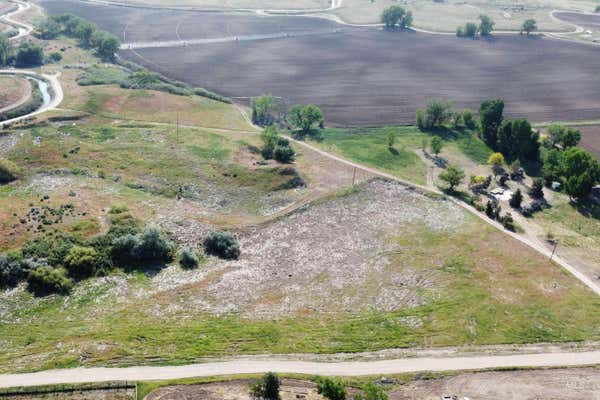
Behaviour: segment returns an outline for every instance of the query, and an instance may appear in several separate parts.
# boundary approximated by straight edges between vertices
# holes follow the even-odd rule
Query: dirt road
[[[10,38],[11,41],[15,41],[28,35],[34,30],[33,26],[27,23],[15,20],[12,17],[27,10],[31,7],[29,3],[17,0],[12,0],[18,5],[18,9],[5,15],[0,17],[0,20],[4,20],[10,25],[17,26],[19,30],[18,34]]]
[[[69,383],[112,381],[159,380],[192,377],[272,372],[283,373],[298,373],[312,375],[325,375],[348,376],[393,374],[422,371],[441,371],[515,367],[587,366],[600,363],[600,351],[593,352],[536,354],[497,356],[401,359],[361,362],[346,362],[326,363],[299,361],[285,361],[274,358],[259,360],[241,359],[229,361],[180,366],[152,367],[148,366],[119,368],[83,368],[52,370],[22,374],[0,375],[0,387],[24,386]]]

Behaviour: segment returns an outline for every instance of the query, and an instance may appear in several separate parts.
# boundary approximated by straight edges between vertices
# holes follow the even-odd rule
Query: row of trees
[[[287,111],[281,99],[269,94],[265,94],[260,96],[252,98],[251,104],[252,110],[252,122],[257,125],[267,127],[272,125],[285,123],[289,128],[297,130],[303,135],[310,134],[315,128],[323,128],[324,120],[323,114],[319,107],[311,104],[307,105],[294,105]]]
[[[121,43],[117,37],[109,33],[99,29],[97,26],[86,20],[71,14],[62,14],[48,17],[37,26],[36,35],[43,39],[53,39],[61,34],[78,39],[80,47],[94,49],[97,55],[104,60],[109,61],[114,61],[116,54],[120,47]]]
[[[460,112],[453,111],[451,102],[444,99],[428,99],[425,109],[418,109],[416,112],[416,124],[421,130],[436,129],[441,127],[445,124],[450,121],[453,128],[458,128],[462,126],[473,130],[476,126],[476,122],[472,111],[467,109]]]
[[[472,22],[468,22],[463,26],[459,26],[456,30],[456,35],[460,37],[475,37],[478,33],[482,36],[487,36],[491,34],[493,30],[495,25],[495,21],[487,15],[480,15],[479,17],[480,23],[476,24]]]

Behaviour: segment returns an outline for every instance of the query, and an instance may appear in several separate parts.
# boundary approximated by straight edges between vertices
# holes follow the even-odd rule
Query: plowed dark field
[[[177,79],[233,97],[247,97],[269,92],[285,98],[289,103],[314,103],[322,107],[329,125],[381,125],[413,122],[415,110],[433,96],[453,100],[456,108],[477,108],[482,99],[499,97],[505,100],[509,117],[524,116],[534,121],[599,119],[600,114],[600,51],[596,47],[543,38],[527,38],[523,36],[499,36],[492,40],[474,40],[445,36],[400,32],[384,32],[374,29],[345,29],[338,33],[309,36],[293,36],[275,39],[220,43],[171,48],[150,48],[121,52],[122,56]],[[312,18],[270,17],[177,11],[161,11],[96,5],[63,0],[55,0],[42,3],[51,13],[70,12],[83,16],[122,37],[126,27],[126,42],[155,41],[187,39],[315,29],[331,26],[331,22]]]
[[[583,27],[587,30],[596,30],[600,29],[600,14],[587,14],[568,12],[558,12],[553,15],[561,20],[578,25]]]
[[[596,125],[597,126],[579,126],[575,128],[581,131],[582,138],[581,141],[581,146],[585,148],[593,154],[600,160],[600,126]]]

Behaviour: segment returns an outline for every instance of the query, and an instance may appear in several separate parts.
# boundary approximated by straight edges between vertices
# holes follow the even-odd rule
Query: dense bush
[[[136,266],[144,263],[157,264],[169,262],[173,259],[173,254],[174,246],[162,233],[157,227],[151,226],[147,226],[142,233],[134,235],[130,234],[119,237],[113,241],[111,251],[112,257],[114,262],[121,265],[126,264]]]
[[[30,272],[28,268],[29,264],[21,261],[16,254],[0,254],[0,289],[17,286],[16,285],[21,281],[25,279]]]
[[[279,392],[280,388],[280,382],[279,377],[274,373],[270,372],[265,374],[262,378],[252,383],[250,391],[251,396],[255,399],[270,400],[279,400],[280,398]]]
[[[517,189],[512,195],[509,201],[510,206],[516,209],[520,208],[523,198],[522,194],[520,189]]]
[[[42,266],[30,272],[27,281],[29,290],[38,296],[43,296],[55,293],[58,294],[68,294],[72,288],[73,282],[67,276],[67,271],[62,268],[55,268],[48,266]]]
[[[207,254],[230,260],[231,259],[238,259],[240,255],[240,249],[237,241],[230,232],[215,231],[208,234],[203,243],[205,251]]]
[[[91,277],[96,275],[104,268],[100,257],[97,251],[93,247],[72,246],[64,259],[64,264],[70,276],[79,280]]]
[[[292,163],[295,159],[295,151],[291,146],[289,140],[285,138],[279,138],[276,146],[273,151],[273,158],[278,161],[282,163]]]
[[[407,29],[412,25],[413,19],[412,13],[400,6],[393,5],[383,10],[380,19],[387,29],[393,29],[397,27],[403,29]]]
[[[346,396],[346,388],[344,383],[341,379],[333,378],[327,378],[319,377],[316,382],[317,390],[319,394],[326,398],[330,400],[345,400]]]
[[[20,45],[17,50],[15,63],[17,67],[22,68],[38,66],[42,65],[44,60],[44,56],[42,48],[40,46],[32,44],[25,42]]]
[[[0,184],[5,184],[17,179],[19,173],[19,169],[14,163],[10,161],[0,157]]]
[[[190,248],[184,248],[181,252],[179,258],[179,263],[182,268],[187,269],[193,269],[197,267],[199,263],[198,257],[196,255]]]

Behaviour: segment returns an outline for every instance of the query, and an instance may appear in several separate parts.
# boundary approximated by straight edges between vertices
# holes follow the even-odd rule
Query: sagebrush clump
[[[238,242],[231,233],[218,231],[216,232],[210,232],[203,242],[205,251],[209,255],[217,256],[217,257],[229,260],[234,259],[238,259],[240,255],[240,250]]]

